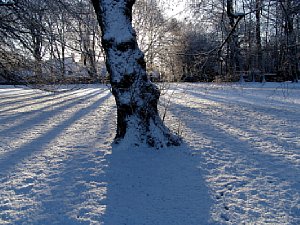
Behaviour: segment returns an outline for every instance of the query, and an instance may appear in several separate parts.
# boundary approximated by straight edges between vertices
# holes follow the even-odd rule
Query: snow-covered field
[[[181,147],[160,150],[124,147],[111,145],[114,135],[116,110],[113,98],[106,86],[88,86],[57,94],[22,87],[0,86],[0,224],[54,224],[163,225],[250,224],[300,224],[300,85],[285,83],[260,84],[248,83],[231,85],[213,84],[179,84],[165,85],[161,101],[161,113],[166,112],[166,121],[168,126],[184,138],[185,142]]]

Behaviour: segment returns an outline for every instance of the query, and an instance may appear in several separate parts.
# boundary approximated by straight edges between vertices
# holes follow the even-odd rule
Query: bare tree
[[[262,0],[256,0],[255,4],[255,8],[256,12],[255,11],[256,19],[256,64],[257,68],[261,74],[263,72],[262,63],[262,51],[261,34],[261,14]],[[265,81],[265,77],[263,75],[263,81]]]
[[[5,51],[10,53],[10,55],[22,55],[25,57],[17,57],[16,59],[32,58],[34,60],[33,69],[37,77],[41,77],[41,65],[43,53],[44,29],[42,23],[47,8],[44,2],[40,2],[37,0],[34,3],[30,1],[22,1],[18,2],[11,7],[5,9],[0,11],[1,20],[0,25],[1,43],[1,47]]]
[[[76,28],[74,29],[77,37],[79,40],[79,44],[81,59],[81,61],[87,70],[90,77],[94,80],[98,80],[98,74],[97,61],[99,54],[96,53],[101,52],[100,39],[100,32],[96,16],[93,10],[93,6],[91,5],[89,1],[82,1],[78,2],[77,9],[79,18],[77,18],[78,23]]]
[[[280,1],[282,9],[285,23],[284,26],[286,37],[286,46],[287,50],[285,66],[284,65],[285,71],[292,80],[294,82],[298,82],[297,65],[297,56],[296,58],[297,52],[296,38],[295,23],[295,17],[300,10],[297,8],[300,8],[300,4],[295,1],[289,0],[285,0],[281,2]]]

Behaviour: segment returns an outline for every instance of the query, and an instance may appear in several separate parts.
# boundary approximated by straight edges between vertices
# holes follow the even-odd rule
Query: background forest
[[[300,68],[300,2],[295,0],[245,0],[241,1],[225,0],[191,0],[174,2],[166,0],[137,0],[135,5],[133,22],[137,33],[139,45],[145,54],[149,76],[152,80],[173,82],[184,81],[192,82],[197,81],[205,82],[234,81],[298,81]],[[46,0],[20,0],[8,5],[2,0],[0,10],[0,83],[42,83],[46,84],[69,83],[91,83],[100,82],[104,83],[108,81],[105,65],[105,60],[101,46],[101,35],[93,8],[89,0],[58,0],[54,1]]]

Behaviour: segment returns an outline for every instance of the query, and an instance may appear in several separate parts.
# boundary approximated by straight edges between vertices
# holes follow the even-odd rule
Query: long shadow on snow
[[[6,162],[1,165],[0,169],[2,174],[7,174],[8,170],[12,169],[15,165],[31,155],[35,152],[39,151],[43,151],[43,146],[47,144],[61,134],[63,130],[67,128],[82,117],[91,111],[94,110],[101,105],[104,101],[110,97],[110,93],[108,93],[104,96],[103,96],[92,104],[85,108],[81,109],[68,118],[41,135],[37,138],[26,144],[19,147],[8,153],[1,156],[0,161]],[[57,109],[50,114],[46,114],[46,116],[53,116],[58,113],[63,112],[61,111],[66,109],[75,105],[83,100],[81,97],[81,99],[73,102],[60,108],[58,112]],[[39,120],[46,120],[43,114],[41,114]],[[94,96],[91,95],[83,99],[86,100]],[[29,121],[28,124],[29,126]]]
[[[196,97],[216,102],[217,103],[223,103],[228,104],[229,102],[226,98],[227,93],[222,93],[221,91],[217,91],[211,90],[210,89],[206,90],[196,91],[192,89],[188,89],[188,90],[185,88],[175,87],[172,89],[182,91],[186,91],[186,94],[190,95],[194,95]],[[292,110],[275,108],[271,105],[269,105],[263,104],[268,102],[282,104],[283,101],[271,99],[268,101],[266,101],[267,96],[255,96],[255,99],[258,99],[265,100],[261,102],[266,110],[262,112],[269,112],[267,113],[274,116],[272,112],[277,112],[275,115],[279,113],[281,115],[285,115],[285,113],[290,113],[294,116],[298,115],[296,111],[298,109],[294,109],[294,107],[290,106],[290,109],[293,109]],[[230,104],[236,104],[236,102],[244,106],[248,106],[249,104],[254,105],[251,101],[250,103],[246,101],[241,99],[241,97],[247,96],[252,98],[253,97],[251,94],[243,93],[240,98],[236,101],[234,101]],[[255,107],[255,109],[260,110],[261,108],[259,107]],[[296,104],[298,103],[294,103],[292,104]],[[271,94],[269,97],[272,96]]]
[[[168,224],[177,225],[187,224],[191,225],[209,224],[209,212],[211,205],[211,199],[209,198],[208,189],[201,175],[202,173],[198,166],[198,161],[192,157],[188,146],[184,145],[182,147],[160,150],[138,148],[132,149],[113,145],[112,154],[107,157],[109,164],[106,175],[108,184],[106,204],[107,204],[106,212],[104,216],[104,224],[108,225],[123,224],[138,225],[142,224],[147,225],[164,225]]]
[[[219,97],[221,99],[226,99],[227,94],[231,97],[233,93],[240,97],[246,96],[251,98],[249,99],[253,99],[253,94],[251,94],[257,91],[259,91],[259,95],[255,95],[255,99],[258,100],[263,100],[260,102],[264,102],[281,103],[286,101],[284,100],[290,96],[289,91],[298,91],[297,88],[289,87],[287,88],[282,86],[274,89],[274,87],[258,87],[252,88],[248,86],[242,86],[244,85],[238,86],[219,86],[218,88],[206,86],[207,87],[203,87],[195,85],[190,89],[187,89],[189,88],[183,86],[183,87],[179,86],[179,87],[174,86],[175,91],[176,90],[192,92],[198,94],[202,94]],[[245,101],[244,101],[239,98],[238,102],[243,102],[247,104],[249,102]],[[282,100],[271,98],[274,97],[278,97],[278,94]],[[228,94],[228,87],[229,89],[230,87],[230,91]],[[250,89],[252,93],[248,93],[250,92]],[[198,88],[197,92],[196,88]],[[297,106],[297,103],[293,103],[296,104]],[[295,92],[294,95],[296,95]]]
[[[16,106],[3,110],[1,110],[0,113],[8,112],[14,110],[20,109],[25,107],[38,105],[41,104],[50,102],[61,99],[61,98],[65,98],[69,96],[74,95],[74,93],[70,93],[66,94],[62,94],[56,95],[51,94],[38,97],[34,97],[30,98],[27,100],[23,99],[16,101],[11,101],[7,103],[4,104],[4,108],[6,105],[15,104],[19,102],[23,104],[21,105]],[[26,102],[31,101],[28,103]],[[33,101],[35,102],[32,102]]]
[[[9,96],[1,97],[0,100],[8,100],[1,103],[3,104],[3,103],[7,106],[14,104],[21,103],[25,103],[25,102],[38,100],[51,97],[55,95],[52,93],[40,93],[30,92],[30,93],[22,95],[18,94],[11,93]],[[3,112],[2,110],[1,112]]]
[[[255,113],[260,116],[263,115],[267,115],[272,117],[272,119],[277,120],[282,120],[283,117],[283,122],[286,122],[285,126],[287,126],[288,131],[285,130],[285,132],[289,132],[291,125],[292,127],[293,133],[297,134],[298,133],[300,132],[299,127],[297,125],[300,121],[299,119],[295,120],[291,120],[290,118],[297,118],[299,117],[297,112],[283,109],[280,109],[269,106],[264,105],[260,107],[258,106],[252,105],[254,106],[251,112]],[[193,93],[189,90],[189,94],[193,95],[198,98],[205,99],[218,103],[218,102],[222,102],[223,106],[223,110],[228,110],[228,106],[232,108],[236,108],[239,106],[234,103],[226,106],[224,103],[228,103],[223,98],[213,97],[209,97],[206,95],[198,93]],[[280,140],[276,140],[276,142],[283,146],[288,146],[294,148],[296,151],[298,148],[297,144],[289,143],[286,141]],[[243,108],[244,108],[248,109],[249,105],[250,104],[242,103],[238,103],[243,107],[240,111],[241,114],[242,112],[247,119],[251,118],[252,119],[256,117],[249,117],[247,114],[243,113]],[[269,119],[270,118],[268,118],[264,120],[268,123]],[[218,108],[222,109],[221,107],[215,106]],[[196,104],[200,104],[202,103],[198,103]]]
[[[3,101],[4,99],[4,102],[10,101],[12,99],[17,99],[21,98],[24,99],[28,99],[32,98],[33,95],[37,93],[31,92],[26,93],[18,92],[20,93],[9,91],[5,92],[7,93],[0,92],[0,101]],[[51,93],[47,93],[44,95],[42,95],[42,97],[47,96]],[[4,95],[1,94],[6,94]]]
[[[222,104],[222,106],[211,105],[209,108],[207,103],[203,103],[206,107],[205,109],[201,108],[200,114],[202,110],[202,118],[204,116],[209,117],[218,123],[223,123],[227,120],[231,122],[227,123],[227,124],[234,128],[234,127],[254,136],[263,141],[277,144],[284,149],[287,150],[287,146],[289,152],[298,153],[299,146],[295,143],[292,143],[287,140],[284,140],[285,137],[279,138],[275,134],[277,132],[282,132],[289,136],[295,135],[295,140],[300,131],[300,123],[298,127],[299,120],[294,120],[290,123],[286,120],[290,118],[288,113],[286,113],[281,117],[276,114],[268,114],[268,111],[264,111],[262,106],[259,111],[254,109],[249,110],[249,107],[244,106],[240,108],[239,105],[228,105]],[[275,130],[271,125],[273,120],[274,122],[282,121],[284,124],[284,129],[282,126]],[[267,132],[263,133],[259,133],[256,129],[251,128],[248,124],[253,124],[253,120],[257,122],[257,129],[263,129]],[[235,120],[231,116],[232,112],[238,112],[238,116],[243,117],[243,122]],[[219,113],[224,115],[221,117],[214,114],[215,110]],[[268,132],[273,132],[274,135],[268,135],[267,131]],[[200,102],[194,104],[202,106]],[[173,100],[171,104],[176,104]],[[249,115],[250,113],[255,115]]]
[[[51,103],[52,99],[49,99],[49,104],[39,108],[38,110],[34,110],[26,112],[16,112],[12,113],[12,115],[7,114],[1,115],[4,118],[0,119],[0,124],[8,124],[10,120],[11,121],[15,122],[15,120],[19,120],[23,122],[22,123],[12,126],[6,129],[2,129],[0,132],[0,136],[2,132],[7,134],[8,131],[14,130],[27,121],[29,121],[33,118],[38,118],[38,115],[45,113],[42,111],[50,109],[49,112],[54,112],[53,108],[56,107],[60,106],[65,107],[66,103],[79,102],[85,99],[86,97],[90,96],[94,96],[103,92],[93,92],[95,93],[90,93],[87,95],[83,97],[79,97],[65,98],[67,97],[74,94],[75,93],[70,93],[67,95],[62,96],[58,97],[55,103]],[[13,109],[13,110],[24,107],[22,106]],[[0,112],[0,114],[2,114],[2,112]]]
[[[201,155],[199,159],[202,168],[208,172],[213,168],[213,172],[219,166],[227,165],[227,173],[231,174],[231,177],[239,177],[248,176],[251,180],[256,178],[256,176],[262,176],[266,177],[266,181],[270,181],[279,186],[279,184],[283,186],[287,184],[289,185],[291,189],[284,190],[291,199],[282,199],[279,195],[277,208],[278,212],[284,210],[287,215],[288,213],[295,222],[300,216],[292,210],[292,206],[289,202],[295,201],[300,185],[299,180],[295,180],[294,174],[300,173],[300,170],[290,163],[279,158],[260,151],[251,145],[247,141],[239,140],[238,138],[218,129],[218,127],[214,125],[213,120],[205,119],[199,121],[199,118],[206,118],[207,116],[195,109],[180,105],[175,105],[174,109],[172,106],[171,112],[180,117],[183,123],[195,133],[196,133],[204,138],[212,141],[211,146],[212,150],[200,149],[193,149]],[[223,184],[225,189],[232,184],[234,188],[235,183],[229,180],[224,183],[224,180],[220,180],[220,185]],[[189,114],[184,117],[182,115],[182,111],[186,112]],[[212,165],[211,161],[215,162],[218,158],[217,164]],[[219,168],[221,172],[225,168]],[[286,180],[280,180],[283,176]],[[231,121],[223,121],[229,123]],[[218,176],[218,172],[214,175]],[[212,160],[207,160],[211,157]],[[240,182],[238,178],[236,181]],[[223,211],[227,212],[227,209]],[[230,218],[225,219],[230,220]]]
[[[255,113],[255,114],[260,116],[265,115],[269,115],[275,120],[282,120],[283,117],[285,122],[289,121],[290,115],[294,118],[298,118],[299,116],[288,110],[273,108],[264,105],[260,107],[254,106],[255,108],[251,109],[251,112]],[[221,112],[223,110],[229,111],[232,109],[238,109],[239,105],[234,104],[226,106],[226,101],[221,98],[220,102],[218,97],[209,97],[205,95],[198,93],[193,93],[190,91],[188,92],[198,98],[210,100],[216,103],[222,102],[223,107],[218,106],[214,106]],[[297,144],[282,140],[278,140],[277,138],[264,137],[269,139],[267,141],[273,141],[283,147],[287,146],[294,149],[293,152],[297,152],[298,147]],[[283,132],[291,132],[292,129],[295,135],[300,132],[298,124],[300,122],[299,118],[298,120],[293,120],[289,125],[288,123],[285,125],[289,127]],[[242,107],[239,112],[248,119],[252,120],[257,117],[251,117],[246,113],[249,113],[249,104],[241,103]],[[261,138],[261,134],[256,131],[252,131],[247,128],[246,132],[255,133]],[[212,118],[217,122],[224,122],[224,117],[222,118]],[[266,125],[270,118],[265,119]],[[227,124],[232,124],[236,121],[232,121]],[[171,104],[176,104],[173,100]],[[248,109],[245,114],[244,109]],[[250,121],[251,124],[254,121]],[[209,116],[207,115],[201,115],[204,116]],[[201,104],[200,102],[196,104]],[[223,112],[225,116],[227,115]],[[241,124],[244,126],[246,124]]]
[[[2,129],[0,132],[0,136],[3,135],[10,135],[13,133],[22,133],[22,131],[26,132],[26,130],[31,128],[32,126],[37,124],[38,123],[47,121],[47,119],[53,118],[57,115],[61,114],[64,111],[75,106],[79,103],[86,101],[91,98],[100,94],[104,92],[104,91],[98,92],[100,91],[96,91],[85,96],[71,99],[62,99],[62,101],[43,107],[38,110],[27,113],[24,114],[26,115],[35,114],[34,117],[30,117],[23,120],[22,119],[22,123],[11,126],[6,129]],[[42,110],[48,110],[46,109],[52,109],[49,111],[45,112]],[[19,114],[15,116],[23,116],[23,114]],[[58,106],[60,106],[54,109],[51,108]],[[6,119],[10,119],[12,118],[8,118]]]
[[[65,147],[77,149],[70,153],[64,160],[59,163],[63,166],[55,167],[56,172],[53,171],[56,179],[52,179],[48,184],[52,194],[42,198],[36,197],[36,200],[41,203],[38,214],[33,220],[35,224],[52,224],[54,220],[56,224],[72,225],[79,224],[100,224],[105,208],[105,200],[107,184],[107,178],[105,172],[108,165],[105,155],[110,151],[110,147],[108,143],[104,144],[101,148],[95,147],[100,145],[94,141],[102,143],[113,140],[110,136],[110,124],[106,121],[113,120],[111,117],[115,110],[112,105],[104,117],[99,117],[100,122],[99,129],[95,134],[93,131],[91,136],[87,135],[87,139],[82,144],[81,140],[77,140],[70,146]],[[82,129],[87,129],[88,127],[82,127]],[[93,124],[93,121],[88,122]],[[53,168],[48,169],[53,170]],[[88,126],[90,125],[81,125]]]
[[[295,111],[291,111],[287,109],[280,109],[269,106],[264,104],[263,107],[258,107],[252,103],[245,102],[243,101],[239,101],[239,104],[245,107],[249,106],[249,104],[252,105],[254,105],[257,112],[267,113],[268,114],[273,116],[277,116],[278,114],[283,115],[283,119],[287,113],[290,114],[296,118],[297,118],[298,114],[299,113]],[[217,93],[214,95],[210,93],[202,93],[191,91],[189,89],[188,94],[189,94],[193,95],[198,98],[205,99],[218,103],[219,102],[227,104],[228,102],[229,101],[224,98],[225,97],[219,96],[221,94]],[[272,100],[273,103],[275,101],[278,102],[279,104],[283,102],[281,102],[276,100]],[[235,102],[231,103],[234,104],[235,104]],[[265,97],[262,98],[265,99]],[[254,97],[257,98],[259,97]]]
[[[234,149],[243,149],[242,152],[246,154],[249,159],[253,158],[255,153],[262,157],[255,158],[259,164],[260,160],[264,160],[261,163],[262,168],[270,168],[265,164],[268,162],[271,164],[276,162],[286,168],[290,168],[290,172],[291,171],[299,170],[300,174],[300,170],[296,167],[289,162],[278,157],[270,155],[268,152],[263,152],[259,149],[247,141],[238,139],[238,137],[231,135],[227,132],[223,131],[215,125],[219,122],[227,123],[228,124],[232,124],[232,121],[227,121],[221,118],[220,119],[210,118],[210,116],[202,113],[199,110],[182,105],[177,104],[172,102],[171,112],[180,117],[182,121],[195,133],[200,132],[207,134],[214,135],[212,136],[208,136],[209,139],[212,140],[218,139],[225,144],[227,143],[229,147],[234,146]],[[256,135],[259,136],[259,132],[256,132]],[[188,115],[181,116],[185,113]],[[284,177],[284,173],[280,175]],[[193,125],[189,127],[189,124]]]
[[[182,105],[178,105],[171,103],[177,106],[171,109],[172,113],[180,117],[183,122],[195,133],[202,133],[204,137],[215,142],[222,143],[220,147],[225,148],[232,149],[232,154],[239,154],[243,153],[243,156],[247,158],[249,162],[255,162],[255,166],[269,173],[264,175],[271,175],[277,177],[279,174],[279,177],[286,177],[289,181],[292,186],[296,185],[300,186],[299,181],[295,181],[292,176],[289,176],[289,172],[293,173],[300,173],[299,168],[292,164],[288,161],[276,156],[271,155],[267,152],[263,152],[256,147],[251,145],[248,141],[241,140],[236,137],[229,134],[221,130],[213,123],[218,121],[211,119],[207,115],[203,114],[196,109],[190,108]],[[270,171],[270,168],[273,168],[274,162],[276,166],[276,170]],[[190,114],[182,117],[183,112]],[[230,121],[222,121],[229,124],[230,124]],[[199,122],[199,118],[203,119]],[[182,110],[174,110],[177,109],[184,109]],[[256,135],[259,135],[258,131]],[[238,152],[235,152],[237,148]]]

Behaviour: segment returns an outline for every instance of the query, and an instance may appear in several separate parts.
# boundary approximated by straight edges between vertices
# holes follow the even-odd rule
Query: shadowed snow
[[[167,102],[166,122],[171,129],[182,134],[185,142],[181,147],[161,150],[155,150],[142,147],[132,148],[125,144],[119,146],[111,145],[115,133],[116,111],[114,100],[106,86],[85,86],[81,89],[56,94],[20,87],[0,86],[0,224],[106,224],[110,225],[123,224],[135,225],[145,224],[149,225],[184,224],[194,225],[219,224],[300,224],[300,86],[291,84],[250,84],[239,85],[191,84],[172,84],[162,97],[161,104],[162,115]]]

